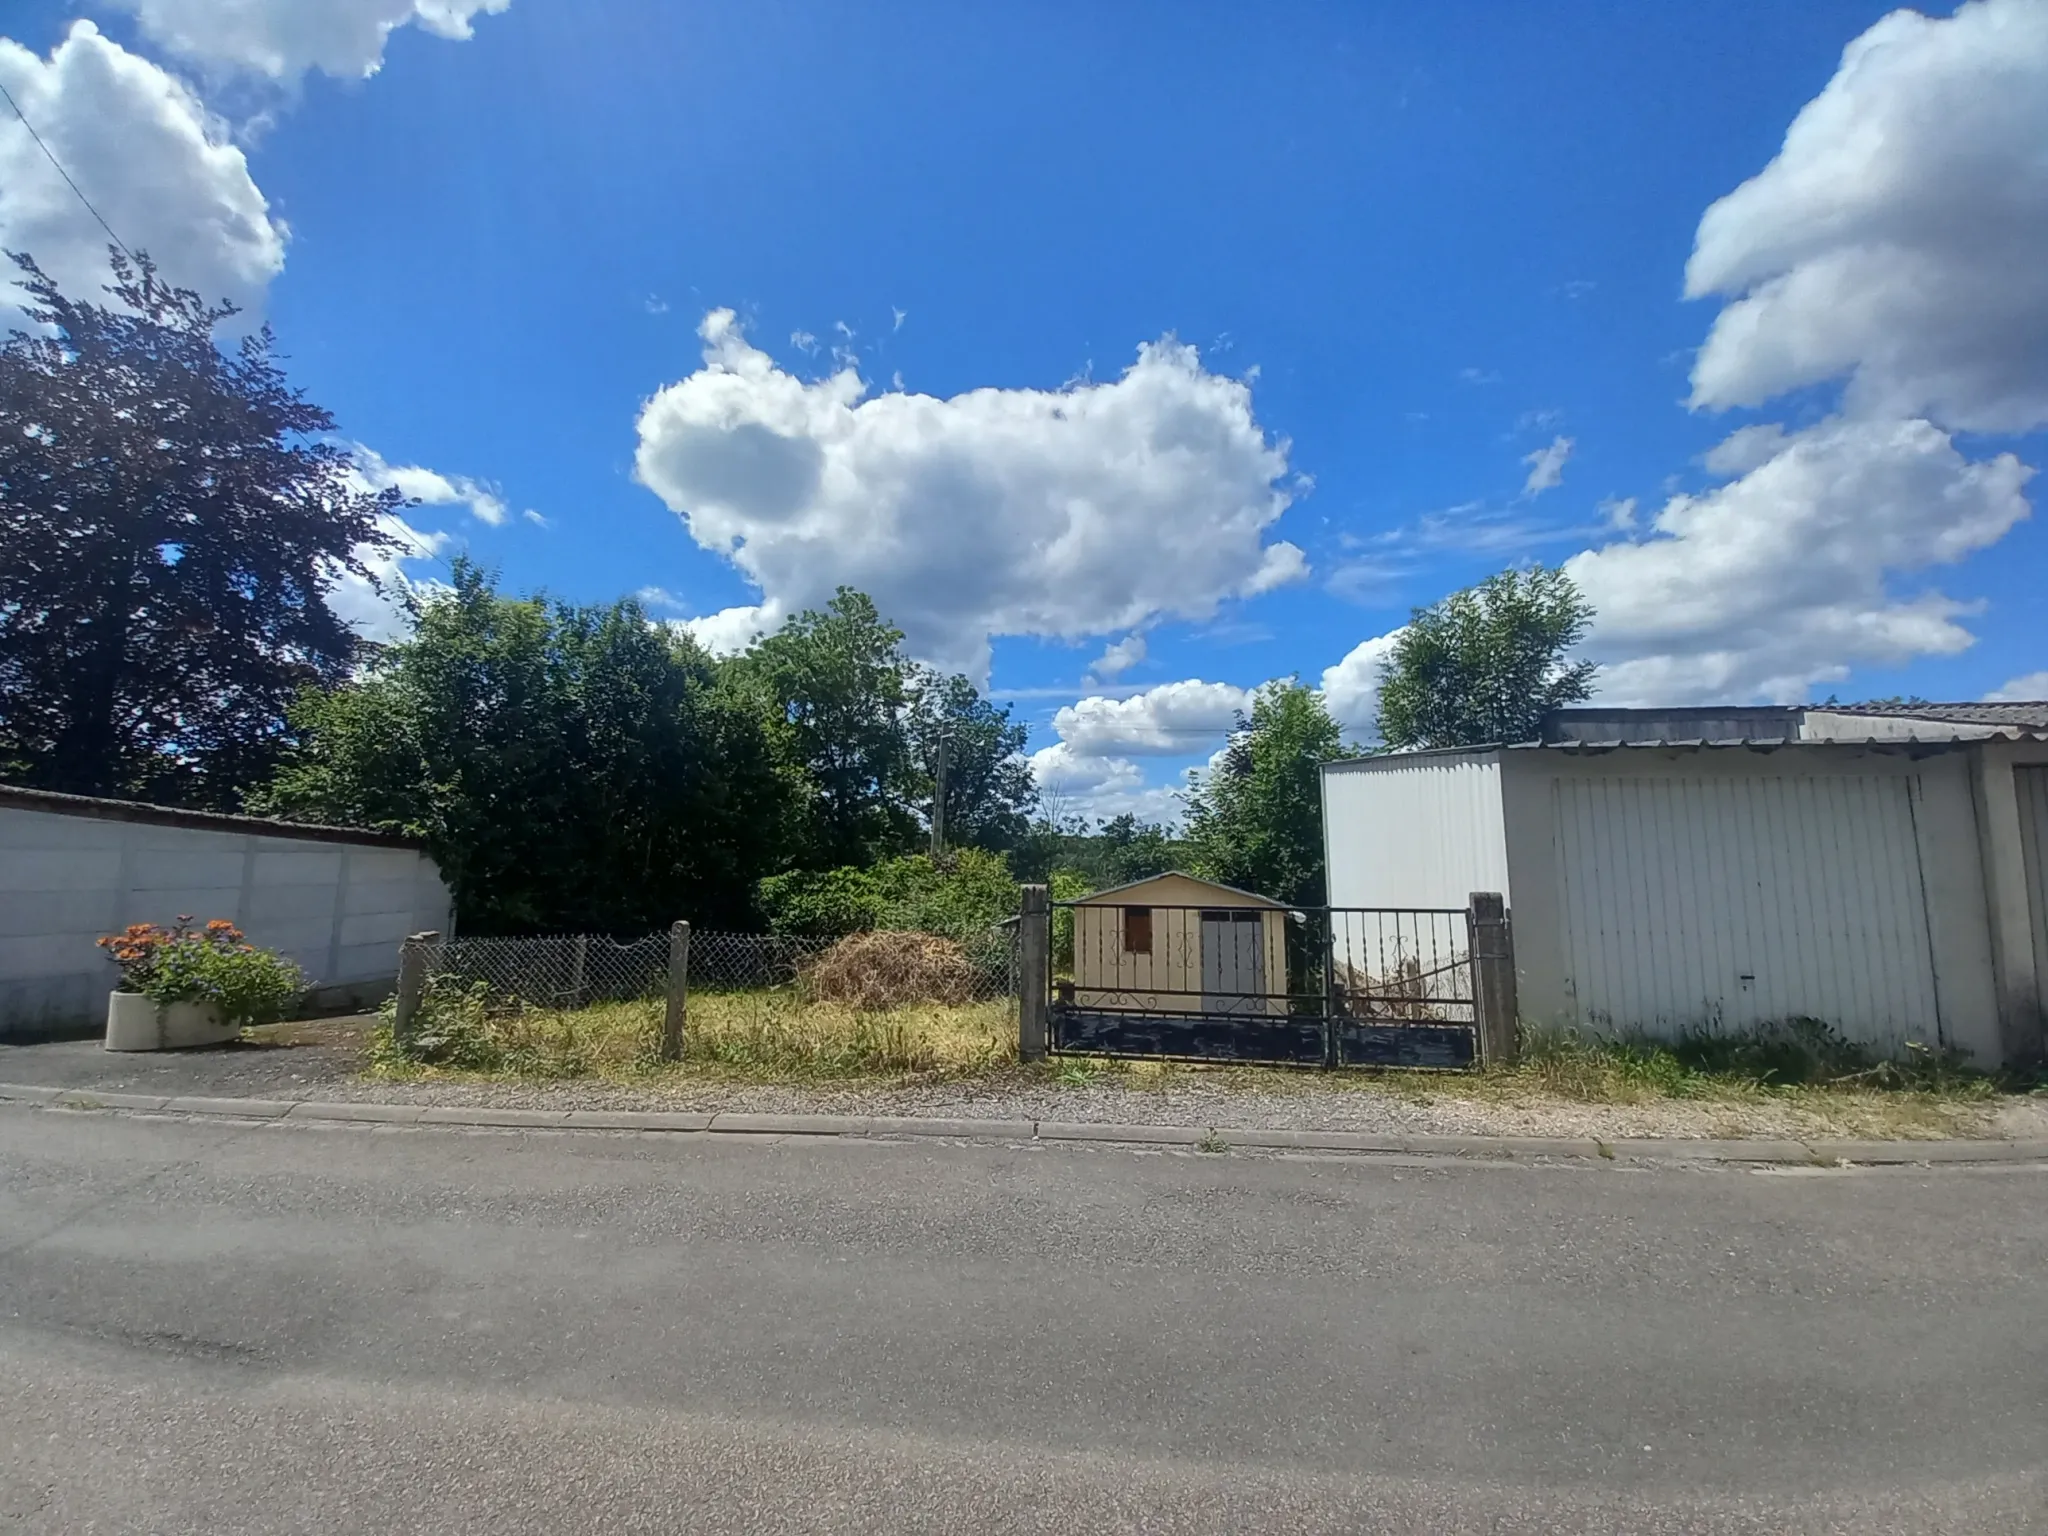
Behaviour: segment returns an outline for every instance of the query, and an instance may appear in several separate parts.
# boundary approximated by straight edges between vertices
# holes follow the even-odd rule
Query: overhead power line
[[[22,110],[4,84],[0,84],[0,98],[4,98],[35,144],[39,147],[63,180],[116,246],[132,261],[138,259],[82,190]]]

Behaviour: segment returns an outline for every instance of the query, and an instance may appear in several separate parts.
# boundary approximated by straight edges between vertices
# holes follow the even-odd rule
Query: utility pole
[[[930,817],[930,855],[935,864],[941,860],[945,844],[945,809],[950,751],[950,741],[941,737],[936,746],[935,785]]]

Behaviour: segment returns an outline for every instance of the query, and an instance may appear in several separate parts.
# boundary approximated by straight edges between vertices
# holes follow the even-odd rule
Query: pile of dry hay
[[[852,934],[801,966],[798,980],[806,996],[817,1001],[840,1002],[862,1010],[884,1009],[922,1002],[962,1004],[975,1000],[980,975],[959,944],[939,935],[905,931],[873,931]]]

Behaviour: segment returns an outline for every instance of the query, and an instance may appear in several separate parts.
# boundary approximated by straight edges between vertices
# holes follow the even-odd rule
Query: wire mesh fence
[[[926,1001],[963,1004],[1015,997],[1018,971],[1013,929],[964,942],[939,935],[889,931],[836,936],[692,931],[682,978],[689,992],[792,990],[805,997],[872,1008]],[[597,1004],[666,999],[671,979],[671,934],[666,931],[623,942],[600,934],[412,941],[423,989],[481,993],[489,1007],[500,1009],[576,1010]]]
[[[469,991],[480,987],[492,1005],[561,1010],[663,997],[668,983],[670,941],[666,932],[623,942],[601,935],[563,935],[509,938],[462,938],[433,941],[418,945],[423,980],[428,986]]]

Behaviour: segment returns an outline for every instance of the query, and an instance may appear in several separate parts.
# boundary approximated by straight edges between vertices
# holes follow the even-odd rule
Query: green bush
[[[941,864],[922,854],[896,858],[867,869],[845,867],[819,871],[798,871],[761,881],[758,895],[773,932],[833,936],[874,929],[900,929],[936,933],[968,942],[1018,910],[1018,886],[1003,856],[971,847],[950,852]]]

